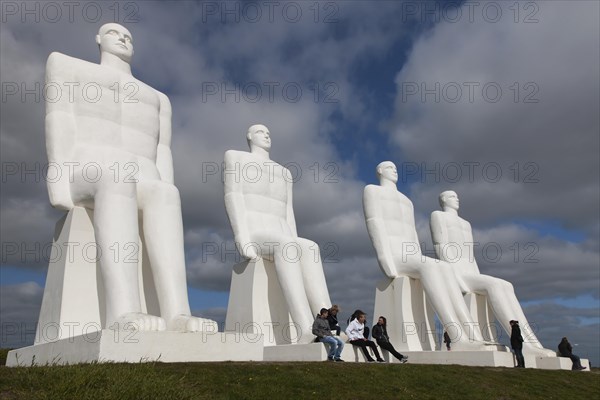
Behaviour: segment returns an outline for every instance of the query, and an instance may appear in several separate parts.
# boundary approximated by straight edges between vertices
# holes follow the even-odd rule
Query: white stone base
[[[314,343],[310,344],[300,344],[288,345],[268,346],[264,348],[264,361],[307,361],[311,362],[326,361],[328,353],[328,347],[322,343]],[[346,343],[342,352],[341,357],[345,362],[366,362],[361,349],[353,346],[349,343]]]
[[[172,332],[146,332],[102,330],[83,335],[14,350],[8,353],[6,365],[10,367],[38,365],[61,365],[98,362],[128,362],[132,363],[157,361],[164,362],[201,362],[224,361],[263,361],[263,338],[259,335],[237,335],[232,333]]]
[[[402,354],[409,357],[409,364],[432,364],[473,366],[496,367],[514,367],[513,354],[509,352],[489,351],[425,351],[421,352],[408,352]]]
[[[561,357],[538,357],[536,361],[537,368],[541,369],[562,370],[572,370],[572,362],[569,358]],[[587,368],[581,371],[590,371],[589,360],[587,359],[581,359],[581,365]]]

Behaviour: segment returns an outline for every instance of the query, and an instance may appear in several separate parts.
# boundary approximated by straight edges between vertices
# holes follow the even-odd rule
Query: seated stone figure
[[[530,326],[516,297],[513,286],[510,282],[480,273],[473,251],[474,243],[472,231],[470,223],[458,215],[459,203],[458,195],[453,191],[444,191],[439,196],[439,201],[443,211],[435,211],[431,214],[430,227],[435,250],[439,259],[446,261],[451,265],[462,292],[468,292],[486,295],[491,307],[504,330],[510,335],[511,329],[509,321],[514,320],[519,321],[525,341],[523,345],[524,352],[544,356],[553,356],[554,352],[543,348]]]
[[[168,97],[133,77],[130,64],[133,53],[132,34],[122,25],[110,23],[100,27],[96,40],[100,48],[101,60],[99,65],[54,52],[47,60],[46,80],[48,84],[63,86],[76,83],[71,96],[64,94],[46,104],[46,138],[48,161],[62,170],[62,178],[48,182],[50,202],[55,208],[70,210],[78,206],[93,210],[94,233],[97,244],[101,279],[104,292],[105,327],[157,331],[164,330],[199,331],[208,326],[215,332],[215,322],[191,316],[187,293],[180,195],[173,182],[173,167],[171,149],[171,106]],[[125,259],[132,253],[123,251],[125,246],[138,245],[140,236],[138,221],[140,215],[143,228],[141,235],[148,254],[161,316],[142,313],[137,260]]]
[[[392,162],[387,161],[379,164],[376,170],[381,185],[367,185],[364,190],[363,204],[368,232],[374,246],[379,264],[384,274],[393,279],[403,275],[421,281],[428,298],[439,318],[445,327],[452,325],[459,330],[457,337],[457,349],[482,350],[483,338],[478,328],[472,328],[474,324],[453,272],[451,265],[422,255],[416,230],[413,204],[405,195],[398,191],[396,185],[398,178],[396,167]]]
[[[261,257],[274,262],[277,277],[290,313],[292,322],[298,326],[300,334],[299,343],[306,343],[313,340],[311,329],[314,318],[322,308],[331,306],[329,295],[317,244],[307,239],[298,237],[292,202],[292,177],[290,171],[281,165],[270,160],[271,137],[268,128],[263,125],[253,125],[248,129],[247,136],[250,152],[229,150],[225,154],[225,206],[234,234],[236,244],[241,255],[250,260],[256,260]]]

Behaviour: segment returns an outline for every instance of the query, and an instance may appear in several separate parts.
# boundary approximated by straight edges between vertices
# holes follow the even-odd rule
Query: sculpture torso
[[[64,161],[73,161],[83,163],[96,162],[104,166],[110,166],[117,162],[135,162],[138,166],[137,180],[160,180],[160,175],[156,166],[157,149],[160,127],[159,115],[160,111],[160,103],[159,92],[130,75],[109,67],[80,60],[60,54],[54,53],[56,68],[48,72],[48,84],[54,82],[62,87],[62,97],[59,102],[64,103],[64,111],[71,115],[74,126],[75,136],[70,159]],[[68,89],[64,82],[75,82],[79,84],[72,89],[73,98],[68,100]]]
[[[472,232],[471,224],[459,216],[449,212],[439,211],[432,212],[432,222],[442,224],[447,236],[445,239],[437,236],[440,235],[441,229],[432,229],[433,241],[441,245],[438,256],[441,259],[448,262],[452,265],[456,272],[463,273],[474,273],[479,274],[479,270],[474,255],[474,242]]]
[[[244,200],[245,210],[244,216],[250,235],[259,232],[267,232],[278,235],[291,236],[295,235],[288,221],[288,202],[292,200],[288,198],[288,192],[291,191],[292,178],[288,169],[273,161],[260,157],[248,152],[229,150],[226,156],[226,160],[232,160],[235,165],[226,165],[226,170],[231,175],[225,179],[235,179]],[[236,171],[234,176],[232,171]]]
[[[394,188],[383,187],[376,185],[368,185],[366,188],[366,194],[365,201],[373,204],[367,204],[367,210],[372,209],[375,215],[367,215],[367,218],[375,218],[380,220],[384,224],[386,237],[384,240],[388,240],[393,256],[401,256],[403,249],[402,243],[408,243],[416,245],[420,250],[420,246],[416,230],[414,214],[414,207],[411,201],[405,195]]]

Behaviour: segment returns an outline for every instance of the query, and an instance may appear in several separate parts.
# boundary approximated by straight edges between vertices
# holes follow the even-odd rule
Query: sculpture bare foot
[[[188,315],[177,315],[168,322],[168,330],[176,331],[189,332],[218,332],[218,326],[216,321],[209,319],[201,318]]]
[[[166,324],[164,319],[160,317],[137,312],[133,312],[124,314],[117,318],[115,322],[120,330],[154,331],[164,331],[166,328]]]

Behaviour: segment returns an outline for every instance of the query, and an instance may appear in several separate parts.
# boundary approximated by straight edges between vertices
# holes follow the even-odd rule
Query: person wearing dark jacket
[[[451,351],[451,339],[447,331],[444,331],[444,336],[443,334],[444,342],[446,345],[448,351]]]
[[[327,319],[329,323],[330,329],[331,331],[335,330],[336,331],[336,335],[339,336],[341,332],[341,328],[338,321],[337,316],[339,309],[338,305],[334,304],[329,310],[328,318]]]
[[[327,308],[322,308],[319,315],[316,318],[312,327],[312,333],[317,336],[318,341],[328,344],[330,346],[328,356],[328,361],[337,361],[339,362],[344,361],[340,358],[344,345],[343,341],[337,337],[332,335],[327,317],[329,312]]]
[[[408,358],[397,352],[391,343],[388,336],[387,331],[387,322],[386,317],[380,316],[376,325],[374,325],[372,331],[371,335],[376,341],[378,345],[381,349],[386,350],[396,357],[401,363],[407,363]]]
[[[524,341],[521,332],[520,328],[517,320],[510,320],[511,331],[511,335],[510,340],[511,346],[514,352],[517,362],[517,368],[525,368],[525,364],[524,357],[522,351]]]
[[[581,365],[580,357],[572,353],[572,347],[567,338],[568,337],[563,337],[561,341],[558,346],[558,349],[561,357],[566,357],[570,358],[573,364],[572,366],[572,370],[583,370],[587,368]]]

